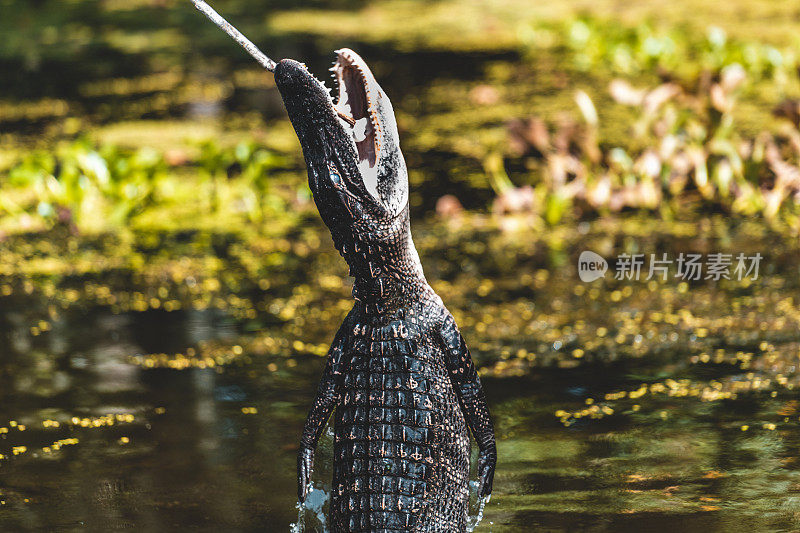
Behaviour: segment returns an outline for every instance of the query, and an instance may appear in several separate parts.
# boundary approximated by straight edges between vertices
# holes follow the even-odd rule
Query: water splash
[[[305,502],[302,503],[298,501],[295,506],[298,511],[298,518],[296,522],[290,524],[290,533],[304,533],[306,529],[306,510],[311,511],[320,525],[315,527],[315,531],[322,533],[329,533],[324,508],[330,497],[330,493],[322,488],[315,488],[312,480],[309,485],[309,490]],[[482,521],[485,507],[491,498],[491,495],[481,498],[477,498],[477,494],[479,483],[473,480],[470,484],[470,491],[475,495],[477,503],[476,514],[468,516],[467,523],[467,532],[472,533]]]
[[[478,498],[479,482],[477,481],[472,481],[469,483],[471,492],[474,494],[477,500],[477,514],[468,516],[467,525],[467,532],[472,533],[478,526],[483,518],[484,511],[486,504],[491,500],[491,494],[482,498]]]
[[[304,503],[298,501],[295,506],[298,510],[298,517],[297,522],[290,524],[290,533],[303,533],[306,528],[306,510],[310,511],[315,516],[319,526],[315,527],[315,531],[326,533],[329,531],[327,527],[326,517],[323,509],[330,497],[329,491],[322,488],[315,488],[313,480],[309,484],[309,490]]]
[[[296,522],[290,524],[290,533],[303,533],[305,529],[305,507],[302,503],[298,501],[295,506],[298,511],[298,518]]]
[[[484,509],[486,505],[491,500],[491,495],[488,495],[479,499],[478,506],[478,510],[477,515],[468,517],[467,532],[473,532],[478,526],[483,519]]]

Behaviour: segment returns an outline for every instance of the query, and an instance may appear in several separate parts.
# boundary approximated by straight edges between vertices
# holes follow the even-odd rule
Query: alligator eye
[[[342,181],[341,176],[338,171],[338,170],[334,168],[331,166],[329,166],[329,176],[331,181],[335,186],[339,186],[340,185]]]

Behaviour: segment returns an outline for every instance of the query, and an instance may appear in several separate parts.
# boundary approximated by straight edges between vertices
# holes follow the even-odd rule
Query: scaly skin
[[[477,372],[453,318],[426,281],[410,234],[407,173],[399,145],[391,105],[362,59],[350,50],[340,51],[336,73],[341,93],[347,93],[356,121],[364,115],[370,120],[364,141],[349,130],[349,120],[341,120],[324,87],[301,64],[285,59],[277,65],[274,76],[303,149],[315,202],[353,276],[355,304],[334,338],[316,398],[304,426],[298,460],[298,495],[302,502],[307,494],[316,444],[334,409],[334,468],[330,519],[333,532],[386,531],[454,532],[467,530],[470,429],[479,447],[480,496],[491,494],[496,455],[493,427]],[[372,162],[376,180],[370,187],[363,162]]]

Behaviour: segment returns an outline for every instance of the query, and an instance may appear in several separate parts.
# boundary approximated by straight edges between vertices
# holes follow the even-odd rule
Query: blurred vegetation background
[[[301,58],[316,72],[324,72],[336,47],[347,45],[363,53],[394,102],[412,178],[412,204],[417,215],[432,212],[439,197],[450,193],[469,209],[525,212],[550,224],[626,209],[659,211],[663,217],[685,208],[759,216],[797,232],[797,181],[792,172],[798,157],[798,37],[793,30],[797,15],[791,2],[751,2],[722,7],[713,2],[638,3],[633,9],[610,2],[565,2],[546,7],[516,2],[360,2],[260,3],[224,0],[217,7],[271,56]],[[177,0],[132,1],[3,2],[1,58],[4,81],[0,94],[2,197],[0,231],[42,230],[68,221],[83,231],[101,231],[133,225],[253,222],[297,213],[287,205],[307,198],[297,146],[269,73],[264,73],[220,31]]]
[[[742,531],[792,531],[800,527],[800,398],[800,309],[800,5],[788,0],[497,1],[341,0],[282,1],[216,0],[212,5],[272,58],[298,58],[322,79],[338,47],[351,47],[365,58],[393,103],[410,174],[414,236],[431,283],[454,313],[473,351],[496,419],[500,457],[495,492],[482,527],[492,531]],[[296,443],[331,337],[352,303],[346,272],[310,199],[302,156],[270,74],[184,0],[0,0],[0,529],[285,530],[297,517],[293,496]],[[606,279],[589,284],[577,282],[576,257],[587,248],[610,258],[621,253],[761,253],[761,275],[754,280]],[[325,435],[318,456],[317,487],[328,490],[332,441]],[[315,516],[326,504],[322,497],[306,515],[308,528],[323,527]]]

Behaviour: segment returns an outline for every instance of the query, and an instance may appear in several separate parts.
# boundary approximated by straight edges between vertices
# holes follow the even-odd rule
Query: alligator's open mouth
[[[378,95],[373,93],[378,90],[372,79],[372,74],[360,58],[348,50],[337,50],[337,60],[332,68],[338,87],[338,101],[334,104],[334,108],[354,141],[359,160],[359,166],[366,188],[377,197],[377,164],[380,154],[381,131],[376,111],[373,107]]]

